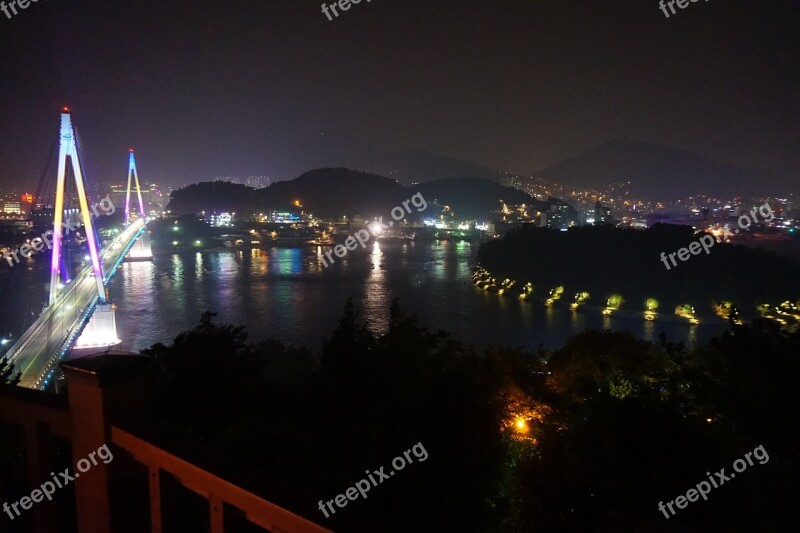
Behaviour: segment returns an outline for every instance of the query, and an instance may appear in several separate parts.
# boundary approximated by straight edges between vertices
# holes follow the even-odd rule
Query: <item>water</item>
[[[331,267],[324,268],[313,247],[239,251],[227,250],[157,256],[153,262],[124,263],[110,285],[110,296],[117,306],[117,326],[123,349],[139,350],[158,342],[168,343],[181,332],[194,327],[205,309],[219,314],[216,321],[245,325],[252,341],[273,337],[288,343],[317,349],[337,324],[348,296],[353,299],[376,334],[386,330],[390,304],[398,296],[405,312],[419,315],[420,326],[452,332],[456,337],[480,347],[493,344],[534,348],[540,344],[550,348],[561,346],[570,335],[589,328],[625,329],[644,339],[655,340],[663,330],[670,340],[694,343],[720,333],[726,326],[722,323],[706,323],[693,327],[681,322],[647,322],[639,315],[606,317],[591,313],[577,313],[486,293],[473,286],[470,279],[477,249],[476,244],[443,242],[401,244],[374,244],[338,259]]]
[[[348,297],[352,297],[376,334],[386,330],[390,303],[398,296],[405,312],[418,315],[420,326],[452,332],[457,338],[480,347],[492,344],[535,348],[540,344],[552,349],[561,346],[570,335],[589,328],[625,329],[644,339],[655,340],[663,330],[671,341],[682,341],[690,345],[720,333],[726,325],[707,321],[695,327],[677,321],[647,322],[640,315],[604,317],[596,313],[573,313],[563,308],[546,308],[540,303],[500,297],[475,288],[470,279],[478,244],[446,242],[418,242],[402,244],[372,244],[365,250],[356,250],[325,269],[312,247],[238,251],[222,250],[156,256],[153,262],[124,263],[109,285],[110,297],[117,307],[117,325],[122,349],[137,351],[158,342],[169,343],[181,332],[196,326],[203,311],[218,312],[217,321],[245,325],[252,341],[274,337],[286,343],[318,349],[337,324]],[[46,300],[49,280],[48,255],[43,253],[12,268],[0,267],[0,336],[18,335],[34,321]]]

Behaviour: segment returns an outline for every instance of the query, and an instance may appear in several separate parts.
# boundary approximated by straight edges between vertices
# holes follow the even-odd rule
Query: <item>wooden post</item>
[[[160,486],[160,470],[158,466],[148,466],[149,478],[150,517],[151,527],[151,533],[162,533],[161,495]]]
[[[224,502],[220,497],[210,494],[209,497],[210,521],[210,529],[211,533],[224,533]]]

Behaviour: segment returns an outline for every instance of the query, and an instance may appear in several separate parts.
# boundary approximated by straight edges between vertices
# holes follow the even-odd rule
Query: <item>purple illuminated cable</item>
[[[130,216],[130,204],[131,182],[133,174],[135,171],[135,164],[134,153],[133,149],[130,149],[129,156],[129,166],[127,188],[125,205],[124,216],[124,224],[127,225],[129,224]]]

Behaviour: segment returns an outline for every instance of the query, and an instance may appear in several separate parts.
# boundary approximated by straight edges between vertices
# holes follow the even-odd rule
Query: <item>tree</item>
[[[21,377],[21,372],[14,372],[14,365],[8,361],[7,357],[3,357],[0,361],[0,386],[5,385],[10,385],[14,386],[20,383]]]
[[[212,322],[213,313],[204,312],[199,325],[192,330],[178,335],[170,347],[159,343],[141,352],[153,358],[156,387],[166,415],[191,427],[212,427],[228,424],[251,403],[253,393],[257,390],[260,377],[260,362],[255,356],[252,345],[247,343],[247,336],[242,326],[217,325]]]

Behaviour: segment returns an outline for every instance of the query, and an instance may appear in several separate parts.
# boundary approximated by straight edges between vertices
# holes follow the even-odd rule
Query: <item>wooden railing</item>
[[[224,503],[242,511],[249,521],[273,533],[330,533],[330,531],[261,498],[171,454],[116,427],[111,427],[111,443],[131,454],[136,461],[145,465],[148,469],[150,501],[151,533],[162,533],[160,471],[164,471],[175,477],[181,485],[201,496],[209,501],[211,533],[221,533],[225,532],[224,521]]]
[[[56,440],[69,442],[72,466],[106,443],[111,443],[147,467],[149,479],[150,530],[154,533],[162,533],[161,471],[169,474],[183,486],[208,500],[211,533],[225,532],[225,505],[236,508],[252,523],[272,533],[330,533],[328,530],[224,480],[121,429],[119,424],[133,431],[141,422],[146,426],[149,401],[146,393],[149,389],[143,379],[150,360],[135,354],[112,353],[93,356],[62,363],[67,383],[68,395],[62,396],[16,387],[0,387],[0,422],[22,428],[27,467],[22,469],[26,484],[34,488],[51,477],[55,458],[49,445]],[[74,482],[74,507],[78,533],[112,532],[112,514],[124,521],[126,502],[111,498],[120,475],[112,476],[111,471],[127,476],[128,469],[122,461],[91,469]],[[62,516],[54,520],[55,502],[40,502],[30,511],[34,533],[55,533],[63,529]]]

